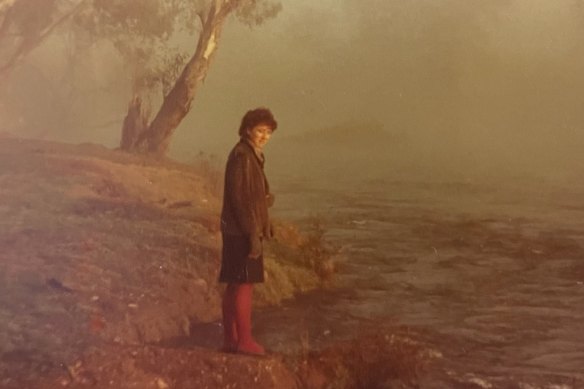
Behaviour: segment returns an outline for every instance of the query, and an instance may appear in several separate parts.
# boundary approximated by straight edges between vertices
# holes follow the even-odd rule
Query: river
[[[431,333],[428,346],[438,348],[444,359],[442,365],[454,382],[488,388],[584,388],[584,186],[579,182],[568,184],[550,180],[545,181],[516,179],[489,183],[438,180],[356,179],[332,185],[328,182],[278,176],[273,182],[278,194],[273,216],[305,223],[315,216],[325,225],[327,241],[339,248],[337,281],[334,288],[316,292],[285,304],[280,308],[257,312],[255,320],[258,337],[271,349],[285,353],[297,352],[302,345],[317,348],[336,340],[354,336],[367,323],[378,321],[409,326]]]

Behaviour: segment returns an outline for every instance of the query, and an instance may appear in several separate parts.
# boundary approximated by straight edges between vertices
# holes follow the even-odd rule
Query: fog
[[[272,109],[281,124],[266,152],[272,160],[293,155],[307,161],[315,160],[305,153],[318,153],[318,148],[305,146],[313,141],[308,133],[343,127],[360,139],[352,148],[356,155],[367,155],[368,144],[378,146],[375,152],[392,157],[389,161],[423,170],[444,167],[445,171],[462,171],[488,175],[501,170],[550,175],[579,173],[584,167],[583,101],[584,79],[584,6],[577,0],[338,0],[334,1],[284,0],[282,13],[261,26],[250,29],[232,19],[224,31],[217,56],[202,87],[198,91],[192,110],[175,133],[170,155],[183,160],[201,151],[225,155],[237,138],[236,132],[241,116],[249,107],[266,106]],[[101,54],[88,57],[83,68],[74,71],[92,76],[78,78],[79,84],[66,79],[51,82],[60,94],[69,89],[81,96],[74,107],[67,105],[58,109],[74,111],[72,124],[51,123],[55,107],[40,103],[47,96],[31,78],[10,91],[22,95],[18,100],[38,103],[26,110],[37,124],[22,129],[23,135],[77,142],[98,142],[115,148],[129,95],[128,80],[119,72],[119,59]],[[46,75],[60,66],[54,47],[37,49],[34,65]],[[344,159],[347,155],[327,149],[321,165]],[[284,152],[293,144],[299,148],[292,155]],[[325,147],[328,140],[316,135],[317,140]],[[7,93],[1,94],[7,111]],[[390,134],[382,137],[370,128]]]

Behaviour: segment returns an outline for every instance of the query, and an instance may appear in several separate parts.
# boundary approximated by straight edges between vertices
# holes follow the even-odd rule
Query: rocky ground
[[[158,161],[106,149],[96,145],[67,145],[1,136],[0,149],[0,388],[209,388],[330,388],[416,387],[421,369],[436,356],[415,342],[410,330],[400,327],[375,328],[357,340],[340,343],[325,350],[294,356],[271,355],[261,358],[219,353],[215,347],[186,346],[171,340],[188,338],[198,323],[212,322],[219,317],[221,287],[215,282],[219,266],[220,235],[217,222],[222,174],[204,162],[191,167],[168,160]],[[293,226],[279,221],[276,227],[277,240],[269,246],[266,262],[268,282],[257,289],[257,305],[274,305],[301,292],[321,287],[334,271],[328,250],[318,235],[299,231]]]

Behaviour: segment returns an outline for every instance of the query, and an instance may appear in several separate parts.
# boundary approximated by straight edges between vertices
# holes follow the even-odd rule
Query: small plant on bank
[[[331,279],[336,269],[333,257],[338,251],[328,243],[325,238],[326,231],[322,219],[318,218],[313,218],[308,222],[308,232],[301,232],[293,225],[284,223],[276,220],[274,224],[275,235],[273,240],[268,245],[268,249],[271,254],[280,261],[302,266],[311,270],[318,276],[321,281],[327,281]]]
[[[323,280],[327,280],[331,278],[336,269],[332,258],[338,251],[327,242],[325,238],[326,231],[322,219],[318,217],[314,217],[310,221],[308,233],[305,235],[306,239],[300,246],[303,258],[309,268],[312,268],[319,277]]]

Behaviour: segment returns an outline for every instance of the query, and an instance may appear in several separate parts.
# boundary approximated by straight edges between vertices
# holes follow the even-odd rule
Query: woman
[[[224,351],[260,355],[265,353],[264,348],[253,339],[251,332],[251,315],[253,284],[263,282],[264,276],[262,241],[271,237],[271,229],[267,210],[273,203],[274,197],[270,192],[263,168],[264,164],[263,148],[277,127],[277,123],[269,109],[259,108],[247,112],[242,119],[239,131],[240,140],[230,152],[226,166],[223,205],[221,216],[221,230],[223,239],[222,260],[219,281],[227,283],[223,301]]]

